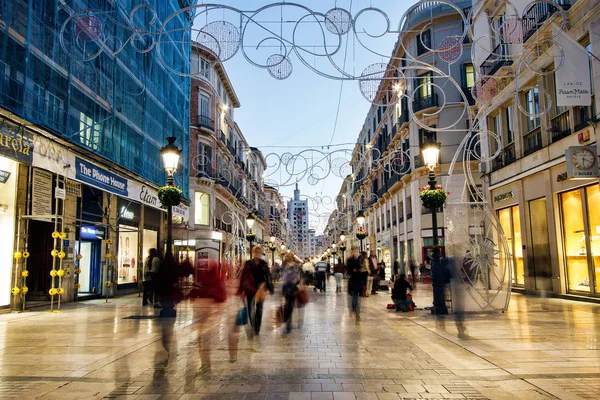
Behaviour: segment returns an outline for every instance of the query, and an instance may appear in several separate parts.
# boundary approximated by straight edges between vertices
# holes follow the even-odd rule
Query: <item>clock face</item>
[[[584,170],[588,170],[594,167],[596,161],[594,153],[588,149],[580,149],[574,153],[572,157],[572,161],[574,165],[577,169]]]

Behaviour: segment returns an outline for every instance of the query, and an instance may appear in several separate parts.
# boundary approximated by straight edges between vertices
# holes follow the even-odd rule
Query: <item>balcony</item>
[[[524,155],[526,156],[542,148],[543,147],[542,142],[542,136],[541,129],[542,128],[538,127],[523,137],[524,145]]]
[[[490,54],[487,58],[481,65],[481,71],[484,76],[491,76],[495,74],[501,67],[512,65],[512,60],[508,57],[509,51],[509,44],[505,43],[500,43]]]
[[[504,147],[504,148],[497,158],[493,160],[493,170],[497,170],[506,166],[516,161],[516,155],[515,144],[514,142]]]
[[[574,126],[575,131],[581,130],[592,124],[595,120],[596,116],[595,107],[595,100],[593,96],[591,106],[579,106],[573,107],[574,118],[575,128]]]
[[[214,120],[206,116],[200,115],[198,117],[198,127],[207,129],[213,132],[215,127]]]
[[[555,117],[551,121],[551,125],[548,130],[551,134],[552,144],[566,137],[570,136],[572,132],[570,125],[570,116],[569,109]]]
[[[227,140],[225,135],[223,131],[221,130],[219,130],[218,135],[219,141],[220,141],[225,145],[227,145]]]
[[[232,142],[231,141],[227,141],[226,146],[229,151],[232,155],[236,156],[237,152],[236,148],[234,147]]]
[[[416,98],[413,102],[413,112],[415,113],[428,108],[434,107],[438,107],[438,98],[437,94],[434,93],[429,96],[425,97],[420,97]]]
[[[412,219],[413,216],[412,213],[407,213],[406,219],[408,219],[406,220]]]
[[[537,30],[555,13],[559,11],[559,7],[565,10],[569,10],[571,1],[569,0],[553,0],[554,5],[547,3],[538,3],[528,9],[523,18],[523,26],[524,38],[523,42],[525,42],[534,35]]]

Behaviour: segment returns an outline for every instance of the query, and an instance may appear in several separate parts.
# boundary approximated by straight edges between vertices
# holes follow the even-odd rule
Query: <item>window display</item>
[[[118,269],[118,284],[135,283],[137,282],[137,263],[138,231],[131,227],[120,225],[119,228],[119,243],[118,258],[119,262]]]
[[[563,238],[565,262],[567,271],[568,287],[570,291],[591,292],[593,286],[595,293],[599,291],[598,282],[600,278],[600,210],[598,206],[600,199],[600,185],[594,185],[586,188],[578,189],[561,194]],[[593,277],[589,274],[593,270]]]
[[[513,276],[513,283],[516,285],[524,285],[524,271],[523,254],[519,206],[512,206],[498,211],[498,217],[510,250],[513,256],[514,267]]]
[[[143,244],[142,248],[143,252],[142,254],[143,258],[140,262],[143,264],[141,268],[145,268],[145,261],[149,254],[149,250],[152,248],[158,249],[158,232],[153,230],[145,229],[143,231]],[[146,272],[147,271],[142,271],[141,277],[144,277]]]

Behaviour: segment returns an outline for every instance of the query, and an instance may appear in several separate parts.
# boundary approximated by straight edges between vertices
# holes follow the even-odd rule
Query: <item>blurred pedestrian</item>
[[[271,280],[270,272],[266,261],[262,259],[263,253],[262,246],[256,245],[252,250],[252,259],[247,261],[243,267],[238,294],[246,296],[250,323],[254,334],[258,335],[260,332],[263,310],[263,304],[265,300],[267,290],[273,295],[274,289]]]
[[[282,290],[284,298],[284,320],[286,323],[286,332],[290,334],[292,327],[292,319],[294,307],[299,289],[298,284],[300,280],[299,272],[295,260],[294,254],[290,252],[286,254],[283,266],[282,279]]]
[[[172,254],[168,253],[167,254],[162,262],[156,277],[154,288],[159,297],[161,310],[159,315],[162,317],[176,317],[176,312],[175,307],[178,302],[182,300],[182,295],[180,290],[176,286],[179,279],[179,268],[177,263]]]
[[[406,274],[401,273],[394,285],[392,292],[392,298],[396,311],[408,311],[409,307],[412,303],[412,299],[407,298],[407,292],[409,289],[412,290],[412,286],[406,279]]]
[[[159,271],[160,267],[160,259],[156,248],[151,248],[150,250],[144,266],[144,280],[143,301],[142,305],[145,306],[150,303],[154,303],[155,292],[153,279]]]
[[[417,271],[415,260],[411,258],[409,265],[413,287],[417,288],[416,287],[416,269]]]
[[[400,271],[400,264],[398,260],[396,259],[393,264],[392,275],[393,273],[392,280],[393,282],[398,275]]]
[[[347,261],[347,273],[349,277],[348,286],[348,291],[351,298],[351,312],[355,314],[357,321],[360,320],[360,297],[363,292],[364,282],[365,274],[364,276],[363,265],[364,257],[359,257],[359,251],[357,247],[351,247],[351,255]]]
[[[367,254],[365,251],[361,251],[359,256],[360,272],[362,279],[363,284],[362,297],[369,297],[369,292],[368,288],[370,273],[371,275],[370,262]]]
[[[377,294],[377,285],[379,265],[376,254],[376,250],[371,250],[369,258],[368,257],[369,263],[369,269],[370,267],[369,275],[367,279],[367,288],[366,290],[367,294]]]
[[[316,289],[320,290],[320,292],[325,292],[326,290],[326,284],[327,262],[325,261],[320,261],[316,263],[315,268],[317,284]]]
[[[336,265],[334,267],[334,275],[336,282],[336,293],[341,292],[342,290],[342,285],[343,277],[345,270],[345,268],[342,262],[341,258],[338,258]]]

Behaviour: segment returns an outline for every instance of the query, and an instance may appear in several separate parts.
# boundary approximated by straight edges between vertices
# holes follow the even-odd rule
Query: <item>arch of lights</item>
[[[192,77],[191,70],[175,67],[192,63],[186,48],[190,38],[214,53],[215,59],[224,62],[240,54],[254,67],[265,70],[275,79],[287,79],[297,63],[325,78],[357,82],[362,95],[374,105],[393,106],[406,96],[410,119],[420,127],[440,134],[459,131],[457,124],[466,117],[470,127],[454,156],[449,175],[453,180],[455,168],[460,168],[462,191],[451,193],[445,206],[447,253],[463,266],[462,276],[473,299],[482,310],[504,310],[508,305],[512,276],[512,259],[507,241],[485,195],[475,183],[473,166],[500,157],[502,139],[495,132],[481,129],[478,116],[470,113],[467,99],[460,86],[451,76],[450,67],[462,57],[465,37],[471,40],[471,53],[479,49],[493,57],[504,58],[516,64],[516,73],[497,77],[476,66],[476,81],[471,93],[480,106],[489,103],[502,88],[506,80],[515,80],[519,94],[519,76],[526,72],[542,75],[549,73],[537,68],[530,57],[555,48],[555,70],[563,67],[564,55],[555,40],[558,31],[567,27],[566,13],[558,3],[548,0],[532,1],[521,14],[510,1],[500,0],[513,16],[501,21],[490,21],[494,35],[501,37],[504,43],[521,45],[504,47],[499,50],[490,48],[491,36],[474,37],[471,22],[473,12],[481,2],[465,14],[455,1],[423,0],[410,7],[396,26],[382,9],[369,7],[356,11],[335,7],[321,13],[297,3],[277,2],[252,11],[247,11],[216,3],[184,7],[161,22],[151,4],[143,3],[136,6],[126,15],[91,9],[74,10],[59,31],[62,49],[74,60],[91,61],[103,53],[115,56],[127,49],[140,53],[157,52],[162,65],[173,74]],[[352,174],[351,159],[360,150],[344,149],[332,151],[305,150],[297,153],[268,154],[265,182],[277,188],[289,186],[303,179],[314,185],[333,175],[342,178],[352,175],[355,185],[362,183]],[[449,86],[461,92],[464,109],[460,118],[447,126],[429,126],[413,112],[412,101],[420,88],[406,84],[416,70],[432,72],[432,84],[441,95],[440,109],[427,117],[438,114],[447,107],[459,104],[449,102],[443,94]],[[393,57],[372,50],[371,42],[388,35],[410,34],[416,35],[420,44],[442,61],[439,66],[421,61],[401,42],[403,58]],[[436,11],[456,13],[463,21],[464,31],[459,35],[447,36],[433,49],[424,42],[422,34],[433,22]],[[380,167],[397,174],[403,174],[413,169],[413,159],[398,146],[381,154],[375,149],[364,150],[364,156]],[[366,65],[359,74],[352,73],[336,60],[349,40],[389,62]],[[558,15],[558,29],[552,34],[538,34],[525,44],[525,31],[533,23],[525,16],[537,7]],[[292,28],[278,30],[263,22],[263,16],[275,10],[297,16]],[[312,214],[323,221],[336,207],[332,198],[309,198]],[[215,181],[231,188],[232,176],[241,173],[230,166],[220,167]],[[224,216],[225,223],[235,226],[233,232],[245,231],[245,225],[233,209]],[[538,117],[550,111],[550,104],[533,116],[516,94],[517,107],[525,116]],[[185,30],[175,29],[172,20],[184,13],[191,23]],[[365,17],[378,19],[381,27],[377,33],[363,28]],[[181,48],[179,60],[162,58],[167,47]],[[191,161],[198,174],[208,165],[208,160],[197,159]],[[497,141],[496,154],[486,154],[483,143]],[[308,35],[319,42],[317,46],[302,46],[300,39]],[[412,23],[429,19],[420,31],[411,30]],[[125,40],[119,39],[115,31],[125,32]],[[540,94],[550,100],[549,95],[539,88]],[[311,59],[326,61],[317,66]],[[477,227],[474,233],[468,231],[469,225]],[[352,227],[340,226],[340,231],[348,231]],[[337,210],[342,216],[352,210]],[[377,201],[376,194],[375,198],[361,199],[368,202]]]

